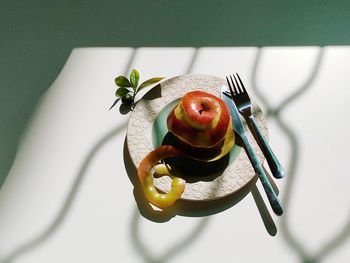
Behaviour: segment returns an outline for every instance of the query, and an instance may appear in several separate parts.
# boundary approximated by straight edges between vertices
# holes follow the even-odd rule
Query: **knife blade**
[[[238,110],[231,97],[227,87],[222,85],[220,95],[221,99],[225,102],[229,109],[232,120],[234,132],[241,138],[244,145],[245,150],[256,173],[258,177],[262,184],[268,199],[271,206],[276,215],[283,215],[283,209],[278,197],[275,192],[271,185],[268,178],[265,173],[248,139],[242,120],[240,119],[240,115]]]

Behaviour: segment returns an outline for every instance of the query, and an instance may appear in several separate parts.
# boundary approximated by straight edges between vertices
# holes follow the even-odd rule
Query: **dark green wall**
[[[296,45],[343,45],[350,44],[350,1],[279,1],[247,0],[243,1],[155,0],[138,1],[134,0],[114,1],[101,0],[53,1],[38,0],[22,1],[8,1],[0,0],[0,184],[7,174],[14,158],[18,140],[40,96],[50,85],[61,69],[72,48],[80,46],[197,46],[247,46]]]

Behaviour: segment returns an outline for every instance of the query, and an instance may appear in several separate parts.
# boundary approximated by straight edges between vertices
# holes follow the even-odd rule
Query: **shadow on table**
[[[317,263],[323,260],[327,256],[343,244],[350,237],[350,217],[334,236],[330,237],[316,252],[312,253],[308,251],[302,240],[295,235],[291,229],[289,219],[290,217],[288,211],[289,204],[292,198],[292,193],[297,175],[296,171],[299,161],[300,151],[300,143],[297,134],[295,134],[294,129],[288,125],[282,117],[283,111],[285,109],[292,104],[311,87],[318,75],[323,61],[325,49],[320,46],[313,69],[308,77],[303,84],[297,87],[293,93],[283,99],[276,107],[272,107],[269,101],[257,84],[257,74],[260,64],[263,51],[260,48],[254,63],[252,78],[252,88],[257,96],[266,108],[267,112],[267,116],[275,120],[281,131],[286,137],[289,142],[291,155],[288,161],[289,167],[286,177],[287,182],[282,200],[285,206],[286,213],[281,218],[281,233],[283,238],[286,243],[299,257],[301,262],[306,263]]]
[[[125,141],[124,142],[124,160],[126,169],[129,177],[134,186],[134,194],[138,209],[134,212],[130,231],[133,243],[148,262],[164,262],[170,257],[174,255],[182,247],[182,243],[190,243],[195,241],[206,226],[210,218],[208,216],[225,210],[231,208],[251,192],[257,206],[266,228],[270,235],[275,235],[277,231],[275,225],[257,188],[254,181],[250,188],[238,194],[229,197],[229,198],[201,204],[181,201],[173,207],[164,211],[156,211],[146,202],[137,180],[136,173],[136,169],[133,164]],[[140,214],[144,217],[155,222],[166,222],[177,215],[196,217],[204,217],[192,231],[185,241],[180,242],[156,260],[142,244],[139,235],[139,230],[138,225]],[[90,151],[82,164],[71,188],[56,216],[50,224],[38,235],[20,246],[7,256],[0,261],[4,263],[12,262],[25,253],[37,247],[49,239],[59,228],[65,219],[70,210],[90,163],[104,144],[124,129],[126,124],[122,124],[97,141]],[[290,167],[286,176],[287,182],[284,197],[285,209],[288,210],[288,206],[292,189],[296,175],[297,158],[300,150],[297,138],[290,127],[282,121],[279,114],[288,102],[288,104],[301,95],[306,88],[310,86],[321,64],[322,52],[320,52],[314,71],[305,85],[289,98],[286,99],[284,104],[275,110],[268,107],[270,116],[274,117],[282,130],[290,141],[292,156],[291,154]],[[308,253],[302,243],[296,239],[290,229],[288,222],[288,212],[281,219],[281,231],[284,238],[288,245],[299,255],[302,262],[318,262],[344,243],[350,237],[350,218],[336,235],[329,239],[327,243],[314,255]],[[256,70],[260,56],[259,52],[254,68],[254,77],[256,74]],[[266,99],[266,105],[269,106]],[[124,114],[128,113],[127,109]]]
[[[140,236],[140,231],[139,227],[140,223],[140,214],[138,210],[139,209],[135,209],[130,226],[130,230],[131,236],[133,242],[132,242],[135,248],[141,255],[144,262],[155,263],[161,263],[168,262],[171,258],[185,249],[189,249],[191,245],[199,238],[203,231],[207,226],[210,220],[210,217],[204,217],[199,221],[197,225],[187,232],[185,238],[177,240],[169,249],[165,251],[159,256],[154,256],[148,248],[148,247],[144,245]]]
[[[27,242],[21,245],[6,257],[0,260],[1,263],[8,263],[12,262],[19,257],[29,251],[39,246],[46,241],[57,231],[64,221],[68,214],[77,195],[79,189],[85,177],[87,171],[91,162],[96,155],[99,151],[107,142],[125,129],[127,123],[123,123],[111,131],[107,133],[100,139],[99,139],[91,149],[84,161],[83,161],[72,185],[62,205],[57,214],[51,223],[38,235]]]

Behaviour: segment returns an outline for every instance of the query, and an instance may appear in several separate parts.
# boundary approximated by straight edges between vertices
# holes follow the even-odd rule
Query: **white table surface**
[[[228,47],[224,48],[100,48],[75,48],[60,74],[42,98],[20,143],[14,164],[0,192],[0,262],[50,263],[59,262],[296,262],[314,258],[316,262],[350,262],[350,179],[348,169],[350,97],[350,47]],[[269,122],[270,144],[287,171],[286,179],[276,180],[285,209],[283,217],[276,217],[268,206],[273,221],[265,226],[258,210],[252,194],[248,194],[241,202],[222,212],[202,217],[175,216],[161,223],[152,221],[139,214],[133,194],[133,186],[128,176],[123,151],[129,114],[122,115],[117,108],[107,111],[114,99],[116,76],[130,72],[131,68],[139,69],[142,80],[156,76],[170,77],[190,73],[210,74],[223,77],[234,72],[239,72],[253,97],[257,100],[264,111],[279,109],[279,115],[266,115]],[[278,230],[274,237],[266,230],[273,228],[273,222]],[[257,185],[265,202],[267,202],[259,181]]]

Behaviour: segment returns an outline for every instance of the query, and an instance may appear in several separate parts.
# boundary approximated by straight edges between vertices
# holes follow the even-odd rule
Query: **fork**
[[[262,134],[258,126],[252,113],[252,104],[250,98],[240,77],[237,72],[235,77],[235,75],[230,75],[230,80],[226,77],[228,84],[230,90],[232,95],[232,98],[241,114],[246,120],[251,130],[254,137],[257,141],[266,159],[272,174],[275,178],[279,179],[284,177],[285,173],[280,163],[265,138]],[[239,83],[237,80],[238,77]]]
[[[230,114],[232,118],[233,125],[233,129],[237,135],[242,141],[243,146],[249,159],[256,174],[260,180],[267,196],[269,202],[272,208],[276,215],[282,215],[283,209],[276,192],[275,191],[257,156],[256,155],[254,150],[251,144],[248,139],[247,134],[242,121],[240,117],[240,114],[233,100],[232,100],[230,92],[224,91],[223,92],[224,88],[222,88],[221,97],[229,108]]]

